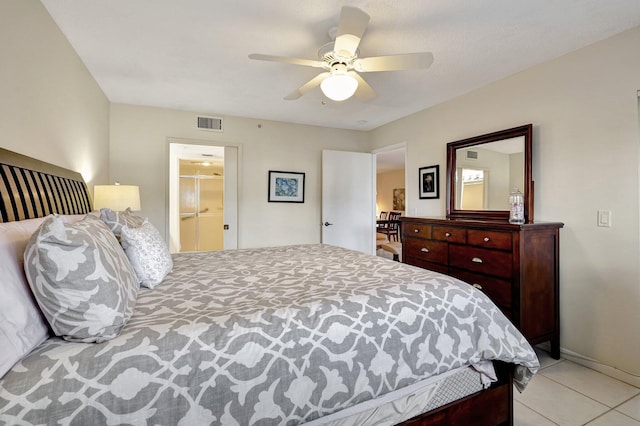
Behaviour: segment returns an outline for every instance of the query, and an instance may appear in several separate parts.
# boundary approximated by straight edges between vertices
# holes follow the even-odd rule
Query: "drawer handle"
[[[484,242],[489,242],[490,240],[490,238],[488,237],[484,237]]]
[[[446,237],[450,237],[451,235],[451,233],[447,232],[445,234]]]
[[[481,258],[475,257],[471,259],[472,262],[477,263],[483,263],[483,260]]]
[[[416,228],[415,230],[414,228],[414,233],[419,233],[420,231],[420,230]]]
[[[484,288],[479,284],[475,283],[471,285],[473,286],[473,287],[477,289],[481,290]]]
[[[427,248],[421,248],[421,251],[425,253],[429,253],[429,249]]]

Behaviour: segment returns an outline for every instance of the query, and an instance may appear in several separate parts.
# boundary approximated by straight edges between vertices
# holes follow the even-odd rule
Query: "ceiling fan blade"
[[[294,100],[298,99],[306,93],[318,86],[319,86],[322,81],[331,74],[327,72],[323,72],[318,75],[288,95],[283,99],[288,100]]]
[[[422,69],[430,67],[434,60],[433,54],[429,52],[423,52],[421,53],[401,54],[375,57],[361,58],[354,61],[354,69],[360,72],[370,72],[393,71],[401,70]]]
[[[334,51],[340,56],[348,58],[354,56],[362,38],[370,19],[369,15],[363,11],[357,8],[348,6],[344,6],[342,9],[335,40]]]
[[[354,77],[358,82],[358,87],[354,95],[359,99],[366,102],[373,99],[377,97],[377,95],[373,88],[357,73],[351,70],[348,74]]]
[[[297,65],[307,66],[319,68],[327,68],[327,63],[314,60],[303,59],[295,58],[282,57],[270,55],[258,54],[253,54],[248,55],[249,59],[260,60],[278,62],[287,63]]]

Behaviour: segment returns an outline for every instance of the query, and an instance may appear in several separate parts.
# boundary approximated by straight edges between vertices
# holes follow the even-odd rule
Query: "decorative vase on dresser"
[[[542,223],[512,224],[505,220],[471,220],[402,217],[402,252],[403,262],[456,277],[466,281],[487,294],[532,344],[550,341],[551,357],[558,359],[560,355],[559,304],[559,231],[563,223]]]

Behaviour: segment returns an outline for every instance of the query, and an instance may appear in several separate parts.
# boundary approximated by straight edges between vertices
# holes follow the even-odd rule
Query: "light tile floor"
[[[640,426],[640,389],[565,359],[555,360],[542,350],[535,348],[542,367],[522,394],[514,389],[514,426],[588,425],[593,426]]]

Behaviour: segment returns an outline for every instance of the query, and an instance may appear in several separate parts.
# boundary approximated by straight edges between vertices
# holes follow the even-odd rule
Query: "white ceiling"
[[[53,0],[41,0],[111,102],[173,108],[221,116],[229,115],[350,129],[367,130],[450,99],[540,63],[593,43],[640,24],[640,0],[340,0]],[[357,6],[369,14],[371,19],[360,46],[360,57],[428,51],[433,52],[436,62],[427,70],[369,73],[363,76],[379,95],[375,100],[364,103],[354,98],[341,103],[325,100],[318,87],[297,101],[286,101],[282,98],[319,73],[319,69],[247,59],[250,52],[317,60],[317,50],[330,40],[328,30],[336,25],[343,5]]]

